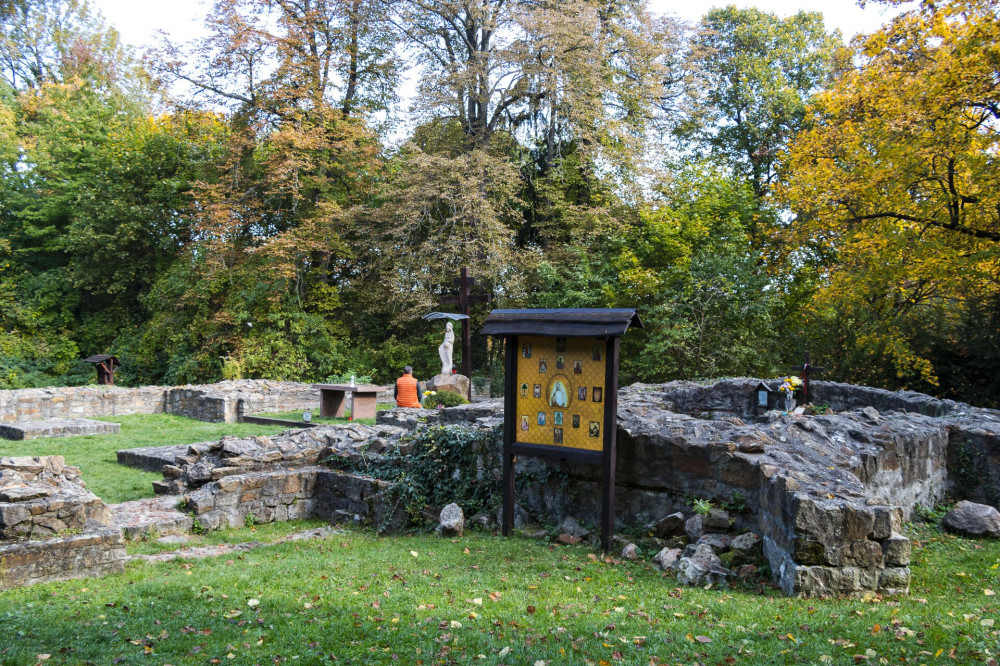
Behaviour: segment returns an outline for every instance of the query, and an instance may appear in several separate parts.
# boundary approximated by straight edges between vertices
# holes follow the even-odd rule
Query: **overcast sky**
[[[166,2],[146,2],[138,3],[134,0],[90,0],[91,6],[101,11],[108,22],[119,30],[125,41],[139,47],[153,44],[157,30],[163,29],[178,43],[200,35],[205,14],[212,4],[210,0],[170,0]],[[822,9],[828,29],[838,28],[848,38],[860,32],[871,32],[885,21],[891,10],[871,2],[864,10],[857,6],[855,0],[826,0],[820,3],[803,0],[757,0],[753,2],[704,2],[697,0],[650,0],[649,6],[654,12],[672,15],[688,21],[697,21],[710,7],[731,4],[742,6],[752,6],[784,16],[804,10]]]

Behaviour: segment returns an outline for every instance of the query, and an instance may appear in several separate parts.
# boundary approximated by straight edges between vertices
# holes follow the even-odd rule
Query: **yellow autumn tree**
[[[937,320],[943,326],[960,315],[968,299],[996,298],[1000,276],[1000,164],[1000,15],[992,0],[924,1],[873,34],[856,39],[855,67],[845,72],[830,89],[817,96],[812,104],[813,128],[799,134],[790,147],[779,193],[797,215],[791,234],[804,262],[816,266],[817,292],[801,314],[807,323],[822,331],[841,378],[891,385],[936,381],[935,367],[908,332],[915,321]]]

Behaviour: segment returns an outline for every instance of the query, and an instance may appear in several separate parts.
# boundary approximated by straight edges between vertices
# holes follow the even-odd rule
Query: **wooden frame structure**
[[[617,404],[620,338],[630,326],[643,327],[634,309],[538,309],[534,310],[494,310],[485,321],[481,334],[502,337],[505,345],[505,368],[503,466],[503,510],[502,533],[508,536],[513,526],[515,466],[517,455],[533,456],[559,461],[602,465],[602,509],[601,524],[602,546],[606,553],[610,549],[614,531],[614,497],[616,454]],[[518,382],[536,367],[538,376],[549,375],[548,399],[540,395],[541,381],[529,393],[527,381]],[[546,411],[537,412],[534,430],[531,425],[531,412],[539,405],[553,407],[553,399],[558,401],[550,427]],[[603,409],[584,430],[581,416],[572,410],[596,415],[595,406],[603,402]],[[587,369],[584,360],[574,360],[582,346],[593,350]],[[589,369],[588,385],[576,387],[568,378],[574,375],[587,376]],[[580,407],[570,410],[574,396],[580,397]],[[564,387],[550,388],[565,381],[571,388],[567,393]],[[544,346],[537,355],[532,344]],[[564,425],[573,435],[564,436]],[[552,437],[552,444],[543,443],[546,437]],[[564,414],[569,414],[570,422],[566,425]],[[527,360],[531,367],[520,367]],[[603,376],[598,375],[602,364]]]
[[[98,376],[98,385],[114,385],[114,372],[122,365],[117,357],[110,355],[102,354],[89,357],[82,360],[85,362],[95,364]]]

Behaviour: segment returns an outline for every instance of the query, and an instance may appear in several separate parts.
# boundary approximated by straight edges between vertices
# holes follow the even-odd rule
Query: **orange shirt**
[[[416,408],[420,408],[421,406],[418,394],[418,381],[410,374],[405,374],[396,381],[396,403],[398,407]]]

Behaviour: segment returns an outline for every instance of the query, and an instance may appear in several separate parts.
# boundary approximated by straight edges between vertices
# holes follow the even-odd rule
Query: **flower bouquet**
[[[786,412],[792,412],[795,408],[795,392],[802,387],[803,383],[802,379],[797,376],[790,376],[783,379],[781,384],[778,389],[784,399],[784,407]]]

